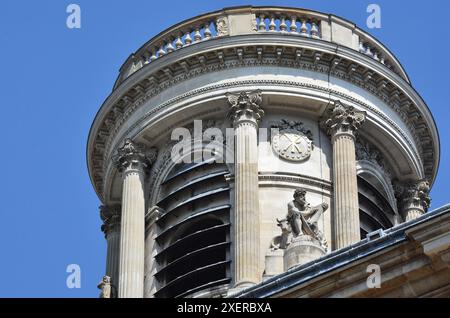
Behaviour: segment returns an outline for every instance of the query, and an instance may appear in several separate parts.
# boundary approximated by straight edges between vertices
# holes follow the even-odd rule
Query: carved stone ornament
[[[396,183],[395,187],[399,205],[402,210],[413,206],[421,208],[425,212],[427,212],[431,204],[431,200],[429,195],[430,189],[430,183],[426,180],[420,180],[418,181],[413,181],[402,184]]]
[[[155,161],[157,156],[157,152],[156,148],[152,148],[147,152],[144,145],[133,142],[131,139],[127,138],[124,143],[122,147],[118,149],[117,154],[113,159],[117,167],[120,171],[137,166],[141,166],[145,168],[151,165]]]
[[[217,36],[225,36],[229,34],[228,18],[224,16],[220,16],[222,17],[217,18],[216,22]]]
[[[121,215],[120,214],[120,207],[119,205],[109,206],[105,206],[103,205],[99,207],[101,220],[103,221],[103,223],[101,227],[101,229],[105,234],[105,236],[109,234],[111,232],[117,230],[119,230],[120,224]]]
[[[288,121],[283,119],[278,123],[271,125],[271,132],[274,128],[279,129],[278,133],[273,134],[271,142],[273,150],[282,158],[291,161],[303,161],[310,158],[314,146],[312,140],[312,135],[311,131],[304,128],[303,123],[294,121]]]
[[[228,93],[226,95],[231,108],[228,114],[228,116],[231,120],[234,123],[239,120],[244,118],[245,119],[251,118],[258,122],[260,121],[264,114],[264,112],[261,107],[262,99],[262,94],[260,90],[249,92],[242,92],[238,94]]]
[[[347,133],[354,134],[365,121],[366,116],[365,112],[355,110],[354,107],[350,106],[343,105],[340,101],[335,101],[334,104],[327,109],[321,121],[322,128],[326,131],[328,135],[332,136],[338,133]]]
[[[102,279],[102,280],[98,285],[97,287],[101,290],[100,297],[101,298],[112,298],[112,289],[111,280],[109,276],[104,276]]]
[[[391,169],[389,166],[380,151],[368,142],[362,138],[358,138],[355,144],[356,156],[356,160],[361,161],[368,161],[378,166],[381,172],[391,181],[392,175]]]
[[[281,228],[282,232],[281,236],[275,238],[272,244],[272,249],[286,249],[294,241],[298,239],[303,239],[306,235],[323,248],[326,252],[328,244],[324,235],[319,229],[318,224],[319,219],[328,208],[328,204],[323,202],[320,206],[311,207],[310,205],[306,200],[306,190],[299,188],[294,193],[294,200],[288,204],[288,213],[285,219],[281,220],[277,220],[277,225]]]

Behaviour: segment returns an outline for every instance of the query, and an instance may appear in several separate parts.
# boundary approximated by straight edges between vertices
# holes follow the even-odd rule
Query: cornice
[[[232,56],[225,56],[223,45],[211,48],[220,50],[215,52],[216,56],[206,63],[188,66],[182,63],[189,59],[189,54],[183,54],[184,58],[178,60],[176,55],[181,55],[180,50],[160,59],[136,72],[114,91],[102,107],[91,129],[88,146],[88,164],[92,181],[98,190],[98,185],[103,184],[101,175],[105,169],[105,163],[109,158],[111,152],[112,142],[123,125],[134,112],[149,99],[166,89],[180,82],[206,73],[218,71],[224,69],[259,66],[273,66],[304,69],[317,72],[326,73],[362,87],[385,102],[401,116],[410,129],[415,138],[420,155],[416,152],[418,158],[423,158],[427,176],[430,180],[434,179],[438,159],[433,158],[433,154],[439,155],[439,146],[429,141],[439,142],[437,133],[433,134],[435,129],[434,122],[430,124],[418,109],[414,109],[415,102],[422,103],[420,97],[405,81],[381,64],[376,67],[389,75],[389,79],[378,73],[368,73],[369,69],[360,63],[372,66],[377,63],[363,55],[324,41],[298,39],[295,43],[301,42],[308,43],[308,50],[315,46],[330,50],[334,47],[335,51],[346,51],[351,55],[357,56],[359,60],[357,65],[353,65],[351,61],[343,62],[343,57],[336,56],[330,61],[321,61],[324,52],[312,52],[313,60],[301,56],[297,58],[281,52],[281,56],[273,58],[263,52],[261,57],[246,56],[246,50],[239,51],[236,47],[237,58]],[[179,74],[167,72],[162,77],[154,75],[164,65],[169,66],[171,60],[178,68],[185,69]],[[395,127],[413,149],[414,145],[396,125],[385,115],[366,104],[365,107],[371,110]],[[145,115],[139,122],[155,113],[170,104],[187,97],[185,94],[161,104]],[[289,83],[275,83],[271,85],[284,85],[314,89],[324,91],[323,87],[295,82]],[[333,90],[327,92],[361,104],[360,100]],[[213,86],[192,91],[187,94],[200,93],[205,90],[218,89]],[[258,52],[258,44],[246,43],[246,47],[254,47]],[[404,85],[412,97],[406,96],[402,92]],[[126,132],[130,131],[139,124],[134,123]],[[286,43],[277,43],[277,47],[283,48]],[[196,45],[197,53],[203,42]],[[426,108],[427,118],[432,116]],[[210,47],[214,39],[207,43]],[[346,64],[350,63],[350,67],[344,68]],[[357,69],[364,66],[365,71]],[[236,41],[238,37],[234,37],[232,42]],[[188,53],[189,47],[183,53]],[[288,42],[294,42],[290,38]],[[422,150],[421,144],[425,145]]]
[[[259,175],[260,186],[272,186],[271,182],[283,182],[297,184],[304,184],[312,187],[317,188],[324,190],[330,194],[332,193],[333,187],[332,183],[326,180],[300,174],[291,174],[271,172],[260,172]]]

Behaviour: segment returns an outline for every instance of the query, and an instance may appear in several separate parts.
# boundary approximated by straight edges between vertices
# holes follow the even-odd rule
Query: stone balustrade
[[[256,18],[257,32],[275,32],[288,33],[294,35],[298,35],[317,39],[321,39],[319,30],[320,20],[314,18],[310,16],[290,14],[286,13],[266,11],[256,14]]]
[[[390,69],[394,69],[391,63],[387,60],[385,55],[383,54],[384,48],[376,45],[367,40],[364,39],[364,37],[360,37],[359,48],[359,52],[366,55],[371,57],[382,64],[383,64]]]
[[[195,44],[213,39],[252,34],[256,35],[271,34],[289,35],[316,40],[331,42],[352,49],[370,57],[387,67],[408,81],[406,74],[397,60],[383,45],[371,36],[351,23],[338,17],[308,10],[274,7],[235,7],[199,16],[180,23],[162,32],[149,41],[136,52],[130,56],[120,69],[120,74],[115,86],[116,87],[133,73],[156,60],[173,52]]]

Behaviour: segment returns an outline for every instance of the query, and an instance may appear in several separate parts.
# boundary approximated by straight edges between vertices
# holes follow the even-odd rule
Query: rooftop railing
[[[195,44],[216,38],[252,34],[283,34],[332,42],[352,49],[370,57],[387,67],[408,81],[406,74],[398,61],[387,48],[374,38],[350,22],[335,16],[302,9],[273,7],[235,7],[199,16],[185,21],[175,25],[154,37],[128,58],[121,68],[119,77],[116,82],[115,87],[136,71],[158,59],[173,52]]]

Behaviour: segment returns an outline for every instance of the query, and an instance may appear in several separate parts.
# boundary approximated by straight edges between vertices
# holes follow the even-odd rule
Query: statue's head
[[[306,190],[302,188],[298,188],[300,189],[296,189],[293,196],[295,201],[302,205],[305,205],[306,203]]]
[[[110,282],[110,277],[108,276],[104,276],[103,279],[102,279],[104,283],[109,284]]]

